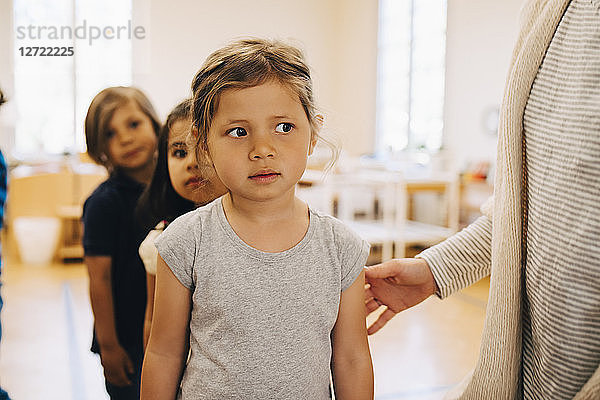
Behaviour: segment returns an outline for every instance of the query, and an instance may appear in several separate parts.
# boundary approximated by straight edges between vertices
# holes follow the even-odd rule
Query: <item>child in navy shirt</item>
[[[83,244],[90,281],[90,296],[94,319],[94,335],[91,349],[100,355],[104,370],[106,390],[112,399],[138,399],[141,366],[143,357],[143,326],[146,297],[145,271],[137,250],[145,234],[135,221],[134,211],[138,198],[151,178],[155,163],[155,156],[160,125],[152,105],[143,93],[137,89],[128,87],[113,87],[101,91],[93,100],[86,115],[85,130],[88,153],[95,162],[106,167],[110,173],[109,178],[96,189],[85,202],[83,212],[84,233]]]

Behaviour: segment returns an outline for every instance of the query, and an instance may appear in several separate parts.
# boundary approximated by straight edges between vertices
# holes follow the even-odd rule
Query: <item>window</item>
[[[14,0],[15,52],[15,100],[17,112],[15,146],[16,156],[25,157],[46,154],[74,153],[85,150],[84,122],[87,109],[94,95],[107,86],[130,85],[132,76],[131,59],[131,35],[122,29],[119,39],[113,33],[118,26],[131,27],[131,1],[107,0],[100,2],[93,0],[54,0],[50,2],[34,2],[26,0]],[[73,56],[33,56],[36,47],[73,48]]]
[[[425,149],[435,151],[440,149],[442,142],[444,91],[446,16],[446,0],[379,0],[377,119],[376,149],[379,154],[391,153],[403,150]]]

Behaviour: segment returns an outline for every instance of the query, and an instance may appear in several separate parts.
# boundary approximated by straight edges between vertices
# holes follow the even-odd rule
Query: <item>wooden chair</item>
[[[442,241],[455,232],[453,227],[416,222],[408,219],[408,197],[410,192],[407,188],[407,182],[400,172],[365,169],[351,173],[332,174],[324,179],[315,179],[314,175],[309,179],[304,179],[304,182],[309,181],[309,185],[303,184],[298,192],[299,197],[305,200],[309,205],[339,218],[373,246],[381,246],[381,260],[404,257],[407,246],[418,246],[427,247]],[[453,202],[444,202],[444,206],[454,206]],[[448,218],[449,223],[453,222],[453,218]],[[449,192],[453,186],[448,184]],[[448,192],[449,198],[453,194]]]

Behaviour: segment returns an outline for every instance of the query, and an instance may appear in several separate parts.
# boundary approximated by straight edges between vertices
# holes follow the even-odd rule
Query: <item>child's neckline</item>
[[[308,228],[302,239],[294,246],[286,250],[279,252],[266,252],[251,246],[239,237],[227,219],[222,202],[222,197],[215,200],[215,207],[220,224],[228,237],[233,243],[232,243],[238,250],[242,251],[245,255],[265,261],[278,261],[292,256],[302,250],[310,240],[314,233],[315,214],[312,209],[308,206],[309,220]]]
[[[113,170],[109,176],[109,178],[116,182],[122,186],[133,189],[141,189],[145,188],[145,184],[133,178],[121,170]]]
[[[154,168],[154,163],[149,170],[150,174],[148,177],[148,170],[145,171],[142,169],[135,171],[127,171],[126,169],[119,167],[115,167],[110,175],[114,174],[118,176],[125,177],[130,180],[146,187],[150,182],[152,178],[152,172]]]

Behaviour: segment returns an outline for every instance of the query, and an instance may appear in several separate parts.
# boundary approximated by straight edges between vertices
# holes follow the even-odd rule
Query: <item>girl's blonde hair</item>
[[[196,139],[196,155],[201,156],[199,150],[208,150],[207,140],[209,130],[218,107],[220,95],[227,89],[237,89],[254,87],[274,79],[297,94],[310,124],[313,138],[320,138],[318,134],[321,122],[317,116],[317,111],[314,100],[312,82],[310,71],[303,54],[298,48],[277,40],[257,39],[252,38],[235,41],[209,55],[205,62],[192,81],[192,124],[198,133]],[[337,153],[334,146],[333,151]]]
[[[138,89],[133,87],[124,87],[110,87],[101,91],[95,96],[90,105],[85,120],[85,129],[87,152],[92,159],[97,163],[106,167],[110,170],[114,169],[106,155],[108,138],[107,134],[109,130],[110,122],[116,110],[131,101],[135,103],[144,114],[148,116],[151,121],[154,131],[157,137],[161,126],[156,113],[151,103],[144,93]]]

